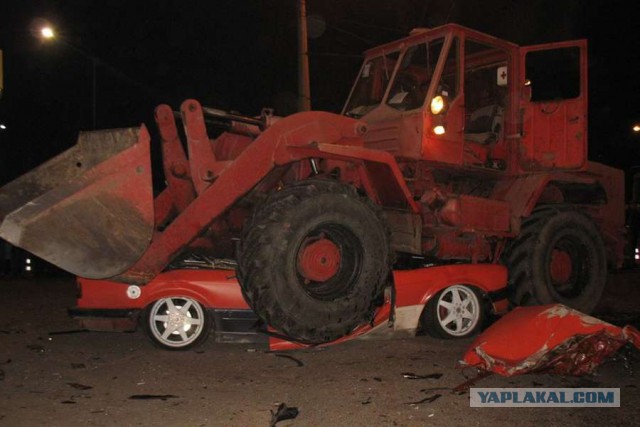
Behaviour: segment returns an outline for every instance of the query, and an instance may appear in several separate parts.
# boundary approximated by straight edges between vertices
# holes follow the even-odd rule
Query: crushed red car
[[[462,364],[475,367],[483,371],[509,376],[531,373],[547,373],[578,376],[593,372],[596,367],[626,344],[631,344],[640,349],[640,332],[632,326],[618,327],[559,304],[552,304],[544,306],[519,307],[503,317],[476,338],[463,357]]]
[[[233,269],[178,269],[164,272],[144,286],[129,285],[105,280],[77,279],[79,295],[76,307],[69,310],[71,316],[79,321],[82,328],[98,331],[132,331],[141,326],[155,345],[163,349],[180,350],[192,348],[203,343],[213,331],[216,342],[244,342],[263,343],[273,350],[282,350],[305,347],[309,344],[295,341],[260,323],[245,301]],[[393,272],[393,285],[387,289],[384,301],[372,315],[369,322],[360,326],[344,337],[327,344],[333,344],[364,336],[385,335],[413,336],[422,327],[432,335],[443,338],[463,338],[476,333],[483,325],[487,315],[504,313],[508,308],[506,293],[507,271],[502,265],[462,265],[438,266]]]

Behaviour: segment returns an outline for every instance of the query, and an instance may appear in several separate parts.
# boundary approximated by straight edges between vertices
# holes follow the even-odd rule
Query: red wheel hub
[[[340,249],[332,241],[325,238],[321,238],[305,245],[300,251],[298,257],[298,264],[300,272],[306,279],[317,282],[324,282],[336,275],[339,270],[341,258]]]
[[[565,283],[569,281],[571,277],[572,273],[572,261],[570,256],[567,252],[560,250],[554,249],[551,255],[551,259],[550,272],[552,280],[557,283]]]

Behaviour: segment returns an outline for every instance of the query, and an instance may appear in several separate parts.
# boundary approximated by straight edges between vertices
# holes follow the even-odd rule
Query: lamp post
[[[66,46],[77,52],[87,59],[91,62],[92,76],[91,111],[92,123],[92,129],[96,130],[97,116],[97,60],[94,56],[89,54],[65,40],[58,37],[53,27],[46,25],[41,28],[39,32],[42,38],[47,41],[52,40],[59,40]]]

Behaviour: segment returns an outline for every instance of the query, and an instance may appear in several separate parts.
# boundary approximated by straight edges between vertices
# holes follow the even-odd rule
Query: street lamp
[[[7,128],[8,127],[4,124],[0,124],[0,130],[6,130]]]
[[[637,124],[632,127],[633,132],[638,133],[640,133],[640,124]]]
[[[54,31],[52,27],[48,26],[45,26],[40,29],[40,33],[43,38],[46,39],[52,39],[56,37],[55,31]]]

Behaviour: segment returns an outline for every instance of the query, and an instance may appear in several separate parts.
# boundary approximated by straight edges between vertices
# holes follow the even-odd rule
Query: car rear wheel
[[[172,296],[157,300],[146,309],[144,318],[145,330],[155,346],[168,350],[186,350],[202,344],[208,337],[211,326],[211,319],[202,305],[192,298],[181,296]]]

